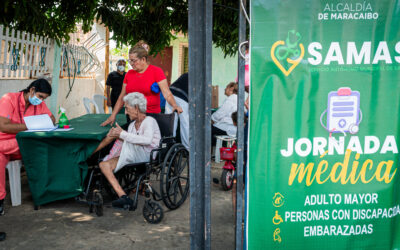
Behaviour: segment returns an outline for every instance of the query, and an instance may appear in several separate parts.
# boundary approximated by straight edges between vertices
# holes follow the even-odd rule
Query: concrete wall
[[[92,98],[94,94],[104,95],[105,77],[105,49],[101,49],[95,53],[102,65],[102,69],[101,69],[95,73],[95,79],[81,78],[75,79],[75,82],[71,92],[67,98],[66,98],[69,88],[68,78],[59,79],[59,90],[57,102],[57,107],[61,106],[66,109],[66,114],[69,119],[75,118],[80,116],[86,114],[86,111],[83,104],[83,97]],[[92,28],[92,33],[97,32],[101,38],[105,41],[106,39],[106,27],[98,23],[95,23]],[[74,79],[70,79],[71,84]]]
[[[68,84],[68,79],[59,79],[59,92],[57,96],[53,95],[45,100],[46,104],[49,105],[50,100],[53,98],[57,98],[57,108],[60,106],[64,107],[67,111],[67,117],[70,119],[86,114],[82,99],[85,97],[92,98],[94,94],[103,94],[104,88],[94,79],[76,79],[71,92],[68,98],[66,98],[69,89]],[[27,87],[35,79],[31,79],[27,80],[0,80],[0,97],[7,93],[12,92],[17,92]],[[58,114],[54,114],[57,119],[58,119]],[[72,79],[70,79],[72,84]]]
[[[49,107],[50,101],[57,97],[57,111],[60,106],[64,107],[67,111],[67,117],[70,119],[86,114],[82,99],[85,97],[92,98],[94,94],[104,94],[105,77],[105,47],[96,52],[96,54],[103,67],[95,73],[95,79],[83,78],[76,78],[75,80],[66,78],[59,78],[58,93],[54,93],[57,88],[53,86],[53,95],[46,99],[46,103]],[[0,97],[9,92],[17,92],[27,87],[34,79],[0,79]],[[101,39],[106,40],[106,27],[98,23],[95,23],[92,28],[92,33],[97,31]],[[65,98],[69,90],[69,82],[71,85],[74,80],[74,84],[68,98]],[[51,60],[50,64],[53,64],[54,56],[52,56]],[[53,114],[58,118],[59,114]]]
[[[96,52],[96,54],[98,58],[101,63],[102,67],[102,69],[96,72],[95,77],[97,81],[103,88],[104,89],[106,77],[105,74],[105,48],[104,49],[100,49],[100,50]],[[95,23],[92,28],[92,32],[98,32],[100,38],[103,39],[104,43],[106,40],[106,27],[103,25],[99,23]],[[100,94],[104,94],[104,91],[103,93]]]
[[[228,83],[236,80],[237,75],[238,59],[237,55],[234,57],[228,57],[224,58],[224,52],[219,48],[213,47],[212,52],[212,84],[219,86],[219,106],[227,98],[224,94],[224,89]]]
[[[66,114],[69,119],[75,118],[80,116],[86,114],[86,111],[83,104],[83,97],[92,98],[94,94],[103,94],[102,89],[97,87],[96,88],[97,84],[95,79],[75,79],[74,86],[73,84],[72,90],[67,99],[66,97],[67,93],[68,93],[69,89],[68,79],[59,79],[59,91],[58,96],[57,107],[62,107],[66,109]],[[70,80],[72,84],[72,79],[70,79]]]
[[[1,97],[5,94],[11,92],[17,92],[27,87],[34,79],[21,79],[17,80],[13,79],[0,79],[0,97]]]
[[[0,79],[0,97],[7,93],[13,93],[18,92],[26,88],[28,85],[36,79],[9,79],[3,80],[5,79]],[[45,100],[45,102],[49,108],[50,99],[53,96],[51,96]]]

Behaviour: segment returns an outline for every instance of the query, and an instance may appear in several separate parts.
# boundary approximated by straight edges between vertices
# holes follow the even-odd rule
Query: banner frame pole
[[[243,217],[243,164],[244,156],[243,158],[244,146],[244,116],[245,82],[245,59],[238,52],[238,86],[237,119],[237,150],[236,173],[237,178],[236,199],[236,213],[235,240],[236,250],[240,250],[243,249],[243,229],[242,225]],[[239,0],[239,38],[238,36],[239,45],[246,41],[246,19],[243,12],[241,5],[242,4],[246,7],[246,0]],[[241,50],[241,46],[237,49]]]

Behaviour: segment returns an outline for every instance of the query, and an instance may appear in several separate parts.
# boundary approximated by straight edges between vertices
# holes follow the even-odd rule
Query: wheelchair
[[[163,217],[163,207],[157,202],[162,201],[167,208],[171,210],[179,208],[185,201],[188,195],[189,189],[189,152],[173,135],[175,113],[170,114],[147,114],[156,120],[160,129],[161,135],[161,139],[158,148],[152,150],[150,154],[150,158],[148,162],[135,163],[126,165],[115,174],[119,183],[128,196],[133,192],[133,206],[129,210],[136,210],[138,205],[139,194],[143,194],[146,198],[143,210],[143,215],[147,222],[154,224],[159,223]],[[100,153],[97,157],[97,164],[92,164],[88,163],[90,167],[85,183],[85,188],[81,195],[75,199],[79,202],[89,204],[89,213],[95,212],[97,216],[103,216],[103,199],[102,190],[105,190],[112,198],[117,198],[115,193],[101,172],[98,164],[102,158]],[[152,181],[159,181],[160,184],[158,190],[151,185]]]

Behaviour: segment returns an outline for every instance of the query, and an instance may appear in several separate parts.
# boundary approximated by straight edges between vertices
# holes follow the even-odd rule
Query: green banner
[[[390,0],[369,1],[307,0],[299,1],[277,0],[251,0],[251,71],[249,155],[247,197],[246,245],[248,249],[400,249],[400,178],[398,146],[400,137],[400,1]]]

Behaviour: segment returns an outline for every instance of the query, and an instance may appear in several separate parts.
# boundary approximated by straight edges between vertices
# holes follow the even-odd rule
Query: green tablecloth
[[[88,167],[86,161],[87,159],[105,136],[111,126],[103,127],[99,125],[109,116],[102,114],[89,114],[70,120],[70,124],[74,129],[70,131],[60,132],[55,131],[47,132],[21,132],[17,134],[17,139],[20,149],[27,174],[29,185],[35,205],[40,205],[54,201],[74,197],[80,194],[83,189],[83,182],[86,176]],[[126,120],[125,115],[118,115],[117,120],[120,125],[126,124]]]

